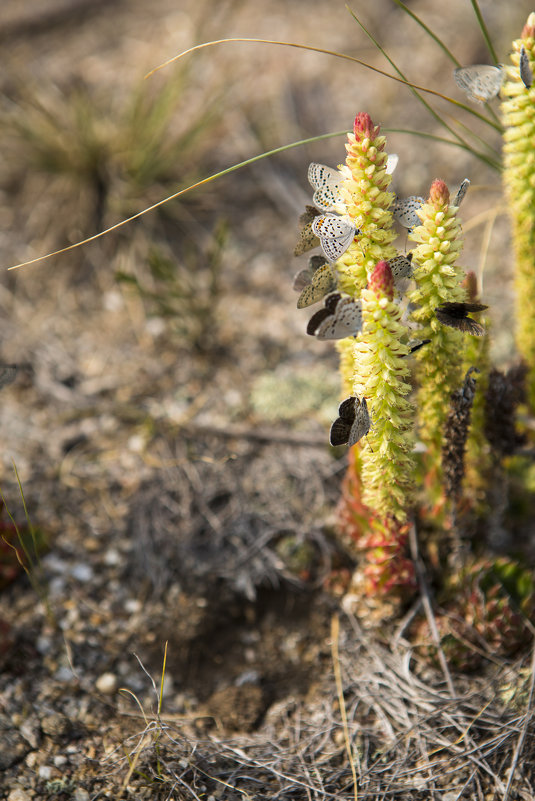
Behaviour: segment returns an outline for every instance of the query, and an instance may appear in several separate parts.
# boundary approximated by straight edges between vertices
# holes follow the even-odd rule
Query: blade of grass
[[[350,740],[348,723],[343,691],[343,687],[340,667],[339,646],[339,618],[335,613],[331,620],[331,643],[333,667],[339,705],[343,728],[344,740],[346,751],[350,765],[352,775],[355,801],[358,801],[358,789],[355,762],[358,762],[358,753],[353,751]]]
[[[405,4],[402,0],[393,0],[396,4],[399,7],[415,21],[435,42],[455,65],[457,67],[461,66],[460,62],[455,57],[440,38],[409,8]]]
[[[461,64],[451,52],[440,38],[412,11],[400,0],[394,0],[395,3],[419,25],[442,50],[457,68],[461,66]],[[486,108],[493,119],[495,123],[499,124],[499,120],[494,110],[487,104]],[[490,119],[488,123],[494,126]],[[474,111],[474,109],[470,109],[470,111]]]
[[[15,270],[53,257],[70,251],[101,238],[114,231],[190,191],[260,160],[296,147],[346,135],[348,131],[341,131],[308,138],[287,144],[255,156],[211,175],[180,190],[150,206],[98,233],[65,247],[41,256],[16,264],[6,269]]]
[[[488,30],[483,19],[477,0],[471,0],[471,4],[480,27],[483,38],[484,38],[494,64],[498,63],[497,55],[488,32]]]
[[[382,127],[382,131],[386,133],[398,133],[421,137],[452,146],[471,153],[476,157],[494,169],[501,170],[501,164],[493,160],[484,154],[474,151],[470,145],[455,141],[429,133],[410,129],[403,129],[387,127]]]
[[[419,93],[419,89],[408,82],[403,74],[379,43],[373,36],[350,8],[346,6],[350,14],[372,42],[378,50],[388,61],[395,70],[403,79],[406,84],[409,85],[410,90],[436,121],[453,135],[459,141],[465,144],[471,152],[475,153],[459,134],[454,131],[430,105]],[[454,101],[455,104],[463,107],[468,111],[478,117],[487,124],[499,130],[499,128],[482,115],[465,106]]]
[[[159,65],[145,75],[146,80],[158,71],[172,64],[187,55],[205,48],[226,43],[256,43],[290,47],[334,56],[341,59],[350,61],[397,82],[438,97],[477,114],[474,110],[453,99],[435,90],[419,86],[410,82],[405,78],[391,74],[350,55],[331,50],[298,43],[258,38],[240,37],[232,37],[202,43],[194,46],[178,54]]]

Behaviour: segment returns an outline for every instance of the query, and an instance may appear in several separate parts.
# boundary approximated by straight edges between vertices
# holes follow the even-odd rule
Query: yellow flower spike
[[[343,179],[340,186],[344,212],[361,232],[336,264],[340,290],[358,298],[377,262],[393,258],[397,254],[393,244],[396,234],[392,229],[392,215],[389,209],[394,196],[389,190],[391,176],[386,173],[387,155],[385,150],[386,138],[380,135],[380,127],[374,125],[368,114],[363,113],[356,115],[353,133],[348,134],[346,163],[340,169]],[[349,347],[344,341],[337,345],[341,358],[342,379],[344,387],[352,384],[355,372],[353,358],[348,357],[348,352],[353,349],[354,340]]]
[[[461,227],[457,215],[457,207],[450,205],[449,191],[443,181],[435,180],[431,186],[429,200],[418,210],[422,224],[413,229],[408,237],[419,244],[414,251],[416,289],[409,299],[420,307],[412,315],[421,326],[419,337],[432,340],[423,350],[417,353],[419,387],[417,401],[420,419],[419,436],[426,446],[429,466],[439,466],[442,432],[451,393],[460,381],[463,339],[463,335],[454,329],[441,325],[435,315],[435,308],[445,302],[463,302],[466,298],[466,290],[460,285],[465,276],[464,270],[453,263],[462,247]]]
[[[370,277],[368,288],[361,293],[363,327],[354,349],[356,371],[353,388],[354,393],[367,399],[373,425],[368,435],[370,448],[364,447],[361,456],[364,493],[363,500],[373,512],[383,518],[389,518],[399,524],[405,522],[412,500],[415,461],[412,452],[413,406],[405,399],[411,387],[404,379],[410,375],[406,357],[409,351],[403,340],[407,338],[407,331],[401,322],[401,312],[398,305],[394,303],[394,280],[389,265],[383,259],[375,267]],[[398,488],[392,493],[393,482]],[[385,480],[388,475],[392,480]]]
[[[515,254],[515,283],[517,302],[516,319],[516,340],[518,349],[528,365],[528,392],[531,408],[535,409],[535,328],[533,321],[535,301],[535,174],[533,152],[533,143],[535,139],[535,85],[526,86],[520,72],[520,55],[523,47],[527,58],[530,72],[535,69],[535,13],[530,13],[520,38],[514,41],[511,57],[512,65],[506,66],[506,79],[502,92],[505,99],[502,104],[504,131],[504,184],[512,220],[513,236],[513,246]]]

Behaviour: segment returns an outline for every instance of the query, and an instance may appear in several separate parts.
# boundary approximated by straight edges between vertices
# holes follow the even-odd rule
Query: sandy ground
[[[288,40],[342,52],[391,71],[340,2],[192,2],[170,0],[107,2],[4,0],[0,9],[4,162],[0,167],[1,360],[22,365],[15,383],[2,391],[1,493],[21,527],[25,518],[12,464],[17,465],[31,520],[49,540],[35,588],[22,574],[1,593],[0,797],[16,801],[38,798],[199,798],[237,798],[240,769],[232,743],[253,748],[290,736],[281,722],[300,708],[322,728],[321,710],[333,697],[328,624],[337,598],[321,589],[328,573],[351,565],[325,524],[337,500],[346,461],[327,450],[327,430],[339,397],[333,346],[305,337],[307,314],[296,310],[290,281],[299,264],[292,256],[299,215],[310,194],[305,171],[310,159],[335,164],[343,160],[343,137],[302,146],[227,176],[85,248],[8,274],[8,266],[77,241],[196,180],[261,152],[294,141],[350,128],[356,111],[366,111],[385,128],[444,134],[406,89],[355,64],[322,54],[262,44],[224,44],[189,56],[187,78],[178,93],[171,131],[186,131],[213,108],[213,116],[162,177],[139,189],[111,158],[105,206],[97,204],[91,183],[63,170],[44,170],[35,141],[28,145],[12,122],[40,103],[53,121],[64,153],[76,150],[69,117],[74,88],[81,86],[98,108],[98,132],[120,129],[127,104],[149,68],[198,42],[234,36]],[[511,359],[513,302],[508,228],[497,173],[464,151],[403,133],[388,134],[388,150],[401,156],[394,183],[398,195],[425,194],[433,178],[442,177],[454,192],[465,176],[473,182],[464,206],[466,239],[463,263],[483,274],[483,293],[497,333],[492,345],[498,365]],[[392,2],[352,6],[408,78],[461,100],[447,58]],[[449,3],[410,3],[465,64],[489,60],[468,3],[455,0]],[[347,771],[320,792],[315,776],[294,784],[258,768],[249,767],[247,791],[252,798],[352,797]],[[120,686],[135,694],[151,719],[157,699],[146,671],[159,682],[165,642],[169,642],[164,712],[181,733],[165,743],[165,769],[159,774],[152,739],[139,740],[146,725],[133,698],[117,693]],[[529,5],[486,3],[481,5],[501,61],[531,10]],[[425,784],[399,783],[389,797],[428,797]],[[217,742],[230,749],[212,765],[209,747],[195,763],[195,743]],[[177,279],[163,279],[148,268],[157,257],[177,265]],[[131,777],[124,753],[148,749]],[[343,762],[343,739],[335,736],[332,753]],[[225,228],[221,253],[214,251],[213,236]],[[173,72],[167,69],[153,78],[155,91]],[[499,138],[483,126],[484,136],[499,148]]]

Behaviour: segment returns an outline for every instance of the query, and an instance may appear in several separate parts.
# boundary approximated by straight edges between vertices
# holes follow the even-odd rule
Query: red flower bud
[[[429,202],[436,206],[449,203],[450,196],[448,188],[444,181],[437,179],[431,184]]]
[[[392,301],[394,296],[394,278],[389,264],[385,261],[378,262],[369,279],[368,288],[378,296],[385,295],[389,301]]]
[[[380,126],[373,127],[374,125],[369,114],[365,112],[361,112],[356,115],[354,123],[354,132],[355,136],[360,142],[363,138],[374,139],[380,134]]]

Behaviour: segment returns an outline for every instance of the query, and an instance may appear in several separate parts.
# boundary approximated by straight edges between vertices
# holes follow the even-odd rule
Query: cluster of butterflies
[[[357,335],[362,327],[362,306],[360,301],[338,291],[337,273],[334,264],[343,254],[359,231],[348,219],[332,213],[343,203],[340,187],[342,177],[340,171],[318,163],[311,163],[308,170],[308,179],[314,190],[313,199],[315,206],[308,206],[300,218],[301,232],[294,254],[298,256],[320,244],[323,254],[311,256],[307,267],[299,271],[294,278],[293,287],[299,294],[297,305],[299,309],[308,307],[324,299],[324,306],[312,316],[307,327],[307,333],[321,340],[335,340]],[[424,202],[423,198],[414,196],[403,199],[396,198],[391,208],[394,217],[401,225],[410,230],[421,222],[417,212]],[[412,253],[391,258],[389,265],[396,283],[413,276]],[[479,331],[479,324],[467,317],[459,317],[459,309],[454,312],[441,308],[440,322],[474,333]],[[458,208],[471,182],[466,178],[462,183],[453,202]],[[388,158],[386,173],[394,171],[399,157],[395,154]],[[466,311],[478,311],[472,308]]]
[[[469,99],[480,104],[486,103],[498,95],[505,78],[505,68],[500,65],[496,66],[480,64],[454,69],[454,79],[457,84],[466,94]],[[531,88],[533,81],[533,75],[528,56],[523,44],[520,51],[519,68],[520,77],[527,89]]]

